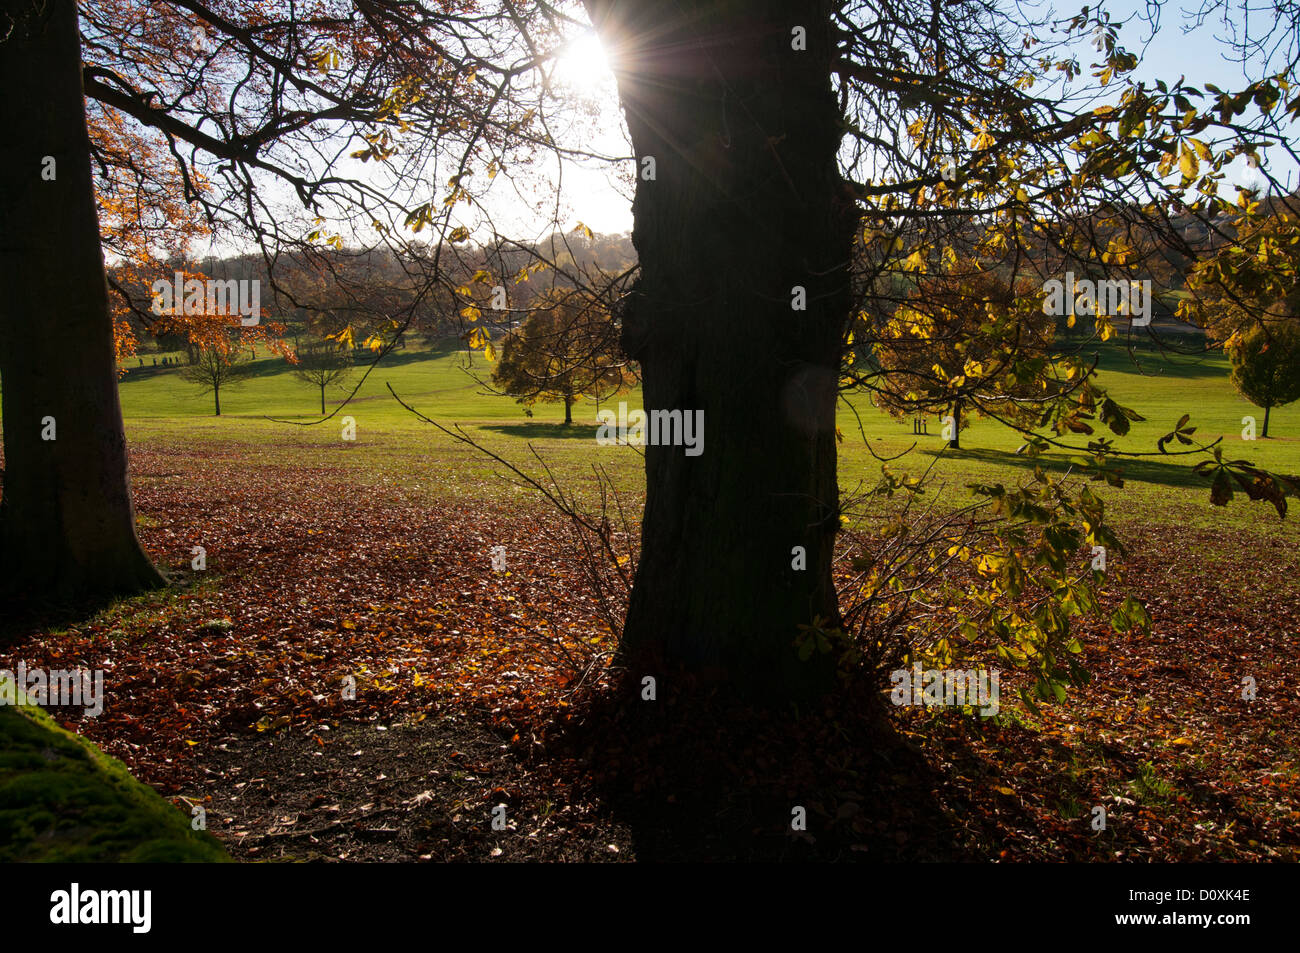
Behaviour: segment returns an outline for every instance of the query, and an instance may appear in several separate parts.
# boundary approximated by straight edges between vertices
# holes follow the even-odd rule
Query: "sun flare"
[[[558,81],[581,94],[592,94],[613,83],[613,77],[605,51],[595,33],[584,33],[568,42],[556,61],[555,76]]]

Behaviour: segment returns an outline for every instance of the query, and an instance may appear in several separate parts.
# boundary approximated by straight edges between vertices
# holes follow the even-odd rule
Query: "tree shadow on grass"
[[[453,348],[447,347],[434,350],[419,350],[412,348],[392,351],[379,362],[378,369],[390,368],[427,361],[452,353]],[[276,355],[257,358],[245,365],[245,377],[249,379],[271,377],[292,371],[295,367],[282,357]],[[189,365],[178,363],[171,365],[125,367],[127,373],[120,379],[123,384],[139,382],[166,375],[178,375]],[[359,372],[365,369],[373,359],[373,355],[361,354],[354,355],[353,372]]]
[[[1204,339],[1190,338],[1166,338],[1166,348],[1143,338],[1131,341],[1117,340],[1102,345],[1086,344],[1077,350],[1067,342],[1058,351],[1058,356],[1075,356],[1087,366],[1097,359],[1099,369],[1103,374],[1118,373],[1134,374],[1155,379],[1173,379],[1220,378],[1226,381],[1228,374],[1227,364],[1219,352],[1205,350]]]
[[[155,567],[162,576],[163,584],[151,589],[125,594],[110,592],[98,593],[72,598],[58,598],[30,592],[17,592],[0,585],[0,604],[6,608],[0,615],[0,650],[5,650],[36,633],[58,631],[84,623],[104,613],[132,606],[166,606],[174,599],[191,591],[199,581],[187,564],[174,566],[155,562]]]
[[[390,351],[379,363],[377,369],[387,369],[415,363],[426,362],[440,355],[429,351],[409,349]],[[295,368],[284,359],[276,356],[258,359],[250,364],[249,377],[263,377],[291,371]],[[369,353],[353,354],[352,374],[360,374],[374,361],[374,354]]]
[[[1099,364],[1099,370],[1103,376],[1109,374],[1122,373],[1135,375],[1152,380],[1187,380],[1211,378],[1227,381],[1229,372],[1222,362],[1209,358],[1189,355],[1163,354],[1151,351],[1136,350],[1132,356],[1126,353],[1104,355]],[[1092,355],[1087,355],[1089,362]]]
[[[445,337],[430,342],[418,352],[427,358],[441,358],[457,353],[464,353],[467,349],[466,342],[457,336]]]
[[[594,440],[599,427],[595,425],[589,425],[576,423],[568,425],[538,422],[516,424],[501,424],[481,425],[479,429],[497,432],[510,436],[529,440],[552,439],[569,439]]]
[[[1209,483],[1191,471],[1191,466],[1205,457],[1198,456],[1174,457],[1168,462],[1150,458],[1130,459],[1116,458],[1113,465],[1121,471],[1126,482],[1136,482],[1180,488],[1209,489]],[[936,451],[930,450],[921,451],[926,455],[1013,468],[1030,473],[1037,464],[1047,472],[1058,475],[1073,467],[1068,458],[1054,456],[1034,458],[1012,452],[980,448]],[[1087,478],[1088,472],[1074,466],[1075,475]]]

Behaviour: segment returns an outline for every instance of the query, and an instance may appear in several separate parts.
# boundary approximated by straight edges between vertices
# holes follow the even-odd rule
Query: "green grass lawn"
[[[164,442],[216,441],[255,445],[260,456],[290,464],[303,460],[384,471],[385,478],[449,493],[483,493],[484,482],[501,467],[412,416],[390,396],[388,386],[423,413],[445,425],[460,425],[476,440],[536,472],[527,444],[532,444],[562,479],[586,480],[595,461],[605,465],[624,488],[638,492],[642,485],[641,458],[633,448],[596,446],[595,403],[574,407],[575,424],[565,428],[561,404],[538,404],[531,419],[513,399],[491,393],[484,383],[492,370],[479,352],[409,349],[392,353],[363,380],[361,368],[342,387],[327,390],[327,404],[333,412],[352,388],[362,383],[347,409],[319,424],[319,392],[296,379],[280,357],[260,357],[248,381],[222,392],[223,417],[214,417],[211,397],[180,378],[180,367],[134,369],[121,380],[120,393],[129,439]],[[1273,410],[1270,439],[1242,440],[1242,417],[1249,414],[1262,423],[1262,412],[1237,395],[1229,382],[1227,364],[1221,354],[1182,357],[1145,348],[1131,352],[1112,344],[1098,349],[1101,384],[1147,418],[1116,444],[1121,449],[1154,453],[1156,441],[1186,412],[1207,442],[1222,436],[1226,455],[1284,472],[1300,472],[1300,403]],[[937,459],[933,472],[944,501],[956,504],[969,497],[964,485],[973,481],[1015,483],[1031,463],[1014,452],[1024,440],[994,421],[977,420],[962,435],[962,450],[945,449],[936,417],[929,418],[930,436],[913,436],[911,422],[892,419],[860,396],[852,407],[842,401],[838,421],[845,438],[840,447],[841,486],[847,489],[878,479],[882,459],[906,454],[890,465],[893,470],[919,472]],[[1126,489],[1107,493],[1121,522],[1128,516],[1223,528],[1277,520],[1271,509],[1236,501],[1224,511],[1209,508],[1207,485],[1189,471],[1196,458],[1151,456],[1125,462]],[[356,442],[341,440],[343,416],[356,420]],[[1052,453],[1046,459],[1054,470],[1068,467],[1067,453]],[[619,397],[634,409],[643,405],[639,391]]]

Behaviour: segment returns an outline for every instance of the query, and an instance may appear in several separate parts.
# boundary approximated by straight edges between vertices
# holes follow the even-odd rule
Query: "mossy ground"
[[[131,776],[122,763],[108,756],[91,743],[62,728],[40,708],[29,704],[0,705],[0,862],[221,862],[229,859],[223,848],[207,833],[192,830],[188,818],[158,794]],[[11,697],[5,685],[2,697]]]

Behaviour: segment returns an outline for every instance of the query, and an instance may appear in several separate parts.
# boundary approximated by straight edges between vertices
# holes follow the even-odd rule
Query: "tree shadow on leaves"
[[[892,728],[877,694],[849,685],[804,711],[757,708],[682,674],[658,679],[657,698],[644,701],[640,682],[629,679],[598,699],[576,727],[565,730],[563,742],[586,767],[619,822],[630,828],[639,861],[922,861],[980,860],[967,847],[959,829],[971,827],[934,799],[939,780],[918,750]]]

